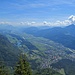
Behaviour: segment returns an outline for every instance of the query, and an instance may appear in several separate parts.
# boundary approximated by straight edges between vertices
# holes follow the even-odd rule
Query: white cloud
[[[75,24],[75,16],[73,15],[70,16],[66,19],[68,20],[59,21],[61,20],[59,20],[55,22],[49,22],[45,21],[44,24],[44,25],[55,26],[67,26],[71,24]]]
[[[30,22],[26,21],[28,22],[20,22],[19,25],[32,25],[32,26],[36,24],[36,22],[32,21],[34,22]]]
[[[0,24],[11,24],[11,22],[0,22]]]
[[[33,25],[37,22],[31,22],[32,26]]]
[[[33,22],[35,21],[29,22],[30,21],[22,22],[0,22],[0,24],[6,24],[13,25],[17,25],[17,26],[21,25],[26,26],[24,25],[28,26],[26,25],[31,26],[54,26],[52,27],[57,26],[67,26],[71,24],[75,24],[75,16],[73,15],[70,16],[65,20],[62,21],[58,20],[55,22],[50,22],[46,21],[40,22]]]
[[[43,24],[46,25],[49,23],[46,21],[44,21]]]
[[[55,22],[49,22],[45,21],[44,20],[43,25],[48,26],[53,26],[51,27],[58,26],[66,26],[72,24],[70,20],[59,21],[59,20]]]
[[[69,18],[68,17],[69,21],[71,21],[72,24],[75,24],[75,16],[73,15],[72,14]]]

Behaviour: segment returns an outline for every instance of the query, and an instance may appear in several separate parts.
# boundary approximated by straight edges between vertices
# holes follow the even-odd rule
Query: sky
[[[74,17],[75,13],[75,0],[0,0],[0,24],[4,24],[19,25],[26,25],[41,26],[45,25],[52,26],[65,26],[70,24],[75,23],[75,15]]]

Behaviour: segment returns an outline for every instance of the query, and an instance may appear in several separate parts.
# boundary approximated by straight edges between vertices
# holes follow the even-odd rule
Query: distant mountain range
[[[31,34],[38,37],[43,37],[54,41],[58,43],[60,43],[65,46],[70,48],[75,49],[75,24],[74,26],[73,24],[68,26],[61,28],[63,27],[57,27],[45,29],[40,29],[40,30],[37,28],[32,27],[34,28],[29,27],[31,28],[28,28],[25,29],[22,31],[28,33],[26,34]]]

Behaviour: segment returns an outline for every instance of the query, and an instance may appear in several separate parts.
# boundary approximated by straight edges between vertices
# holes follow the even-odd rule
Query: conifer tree
[[[21,54],[20,59],[15,69],[15,74],[13,75],[32,75],[31,69],[29,64],[25,55],[22,55]]]
[[[10,75],[10,74],[7,67],[5,66],[4,66],[3,62],[0,62],[0,75]]]

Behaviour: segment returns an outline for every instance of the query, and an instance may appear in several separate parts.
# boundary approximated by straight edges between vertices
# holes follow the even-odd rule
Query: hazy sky
[[[62,23],[61,26],[65,21],[68,22],[70,23],[69,24],[73,21],[69,22],[70,21],[68,20],[70,16],[71,20],[75,20],[75,15],[74,17],[75,13],[75,0],[0,0],[0,23],[6,23],[19,24],[23,24],[23,25],[27,24],[40,25],[44,25],[42,24],[46,25],[46,24],[50,25],[52,24],[57,25],[61,22]]]

